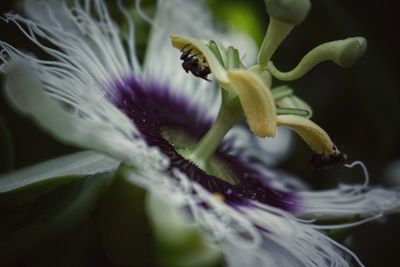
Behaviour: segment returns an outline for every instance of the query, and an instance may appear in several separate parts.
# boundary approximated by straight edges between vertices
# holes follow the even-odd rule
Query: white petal
[[[133,20],[122,5],[118,3],[120,11],[127,21],[128,31],[126,35],[121,33],[111,20],[104,1],[100,0],[86,0],[83,8],[77,0],[72,7],[72,1],[58,0],[37,1],[35,0],[24,0],[24,11],[30,18],[39,23],[58,32],[58,36],[52,36],[57,40],[68,41],[67,35],[72,34],[80,39],[76,39],[69,40],[69,44],[73,45],[77,42],[87,45],[103,64],[109,66],[110,63],[114,65],[123,65],[125,70],[129,69],[128,59],[120,39],[124,38],[128,45],[128,52],[130,63],[137,69],[140,67],[136,58],[134,45],[135,41]],[[95,14],[100,20],[98,24],[88,14]],[[13,19],[18,18],[9,15],[7,19]],[[118,58],[118,61],[113,60],[112,57]],[[73,7],[74,12],[70,11]],[[106,46],[106,50],[102,49]],[[82,56],[89,56],[84,54]]]
[[[25,168],[12,172],[12,173],[0,176],[0,193],[8,192],[32,184],[47,180],[65,176],[83,176],[112,171],[118,167],[119,162],[114,159],[108,157],[101,154],[89,151],[85,151],[65,156],[48,161]]]
[[[233,155],[239,155],[244,158],[265,164],[265,165],[270,166],[276,165],[287,157],[292,143],[292,134],[290,130],[283,127],[277,128],[277,135],[273,138],[261,138],[254,135],[244,126],[238,125],[229,131],[226,137],[225,136],[226,145],[230,148],[229,153]]]
[[[6,15],[5,19],[15,24],[25,35],[29,40],[56,60],[40,60],[30,55],[25,54],[7,43],[0,41],[0,72],[8,71],[11,77],[8,78],[8,95],[16,107],[35,118],[44,128],[63,141],[83,147],[101,151],[114,156],[120,160],[135,163],[142,166],[144,162],[162,168],[166,167],[167,161],[156,148],[149,149],[145,143],[140,137],[140,133],[130,119],[111,103],[116,84],[128,76],[137,75],[140,71],[137,66],[137,60],[134,54],[133,24],[132,19],[128,19],[130,28],[127,43],[129,53],[127,54],[122,43],[119,30],[111,20],[104,2],[100,0],[93,1],[87,0],[83,9],[76,0],[73,11],[64,7],[60,1],[60,8],[52,2],[40,2],[46,15],[41,20],[56,20],[55,15],[62,9],[63,14],[68,17],[79,31],[71,30],[63,22],[46,25],[12,14]],[[15,66],[8,66],[11,61],[24,61],[28,66],[22,70]],[[35,18],[40,14],[32,11]],[[126,11],[121,7],[122,13],[126,15]],[[31,9],[36,7],[31,1]],[[29,9],[29,2],[26,8]]]
[[[154,26],[147,49],[144,67],[146,78],[155,82],[168,85],[172,95],[179,95],[191,100],[195,104],[207,107],[203,116],[208,116],[215,117],[219,108],[220,98],[215,84],[195,77],[187,73],[182,69],[179,51],[173,48],[170,42],[170,35],[175,34],[179,34],[206,40],[215,39],[218,34],[211,29],[214,29],[209,11],[204,7],[204,1],[168,0],[159,0],[157,10],[154,22]]]
[[[7,70],[8,74],[6,81],[6,92],[7,96],[10,100],[19,110],[35,119],[41,126],[55,136],[65,142],[103,152],[123,161],[144,164],[147,162],[154,165],[161,158],[149,150],[142,140],[138,139],[135,140],[133,128],[129,129],[130,125],[122,113],[118,112],[106,114],[109,121],[103,119],[89,118],[85,117],[78,113],[70,113],[63,109],[62,104],[49,98],[44,89],[40,80],[40,67],[28,62],[16,61],[9,65]],[[110,103],[103,101],[104,106],[102,108],[106,110],[107,106],[113,111]],[[126,129],[120,127],[124,125]]]
[[[236,31],[232,29],[231,31],[227,33],[226,38],[227,39],[222,41],[225,46],[233,45],[234,47],[238,49],[241,54],[241,59],[245,66],[250,67],[248,66],[252,66],[257,63],[255,62],[257,61],[258,49],[256,44],[254,40],[248,35],[244,33]]]
[[[320,232],[314,229],[313,225],[306,221],[302,221],[283,211],[266,205],[259,204],[257,208],[245,207],[240,209],[247,218],[255,224],[265,229],[264,237],[262,245],[257,249],[251,250],[254,257],[261,259],[262,264],[252,266],[282,266],[286,267],[297,266],[317,267],[324,266],[334,266],[347,267],[352,266],[348,260],[350,255],[359,265],[363,266],[357,257],[351,251],[332,240]]]
[[[32,0],[24,0],[24,10],[27,15],[31,18],[45,25],[53,25],[61,27],[69,32],[78,32],[78,29],[66,10],[66,5],[64,0],[47,0],[46,2],[42,1]]]
[[[205,232],[222,250],[229,266],[268,267],[272,266],[303,267],[322,267],[327,266],[349,267],[350,265],[347,259],[349,255],[358,261],[355,255],[350,251],[313,228],[308,222],[304,222],[281,210],[251,201],[250,206],[245,205],[234,208],[228,205],[195,183],[189,181],[187,177],[181,173],[174,171],[175,179],[173,179],[166,174],[158,174],[151,171],[142,171],[128,174],[129,180],[152,191],[164,201],[180,207],[184,210],[189,211],[195,222],[203,228]],[[266,232],[260,230],[256,226],[266,229]]]

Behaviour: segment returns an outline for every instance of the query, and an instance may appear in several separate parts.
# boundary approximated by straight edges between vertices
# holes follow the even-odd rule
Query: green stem
[[[193,162],[199,167],[206,171],[207,171],[209,162],[213,156],[223,138],[232,127],[245,117],[241,107],[239,98],[236,97],[228,102],[223,103],[215,121],[213,125],[210,129],[206,134],[195,147],[193,151],[188,155],[188,159],[189,159]]]

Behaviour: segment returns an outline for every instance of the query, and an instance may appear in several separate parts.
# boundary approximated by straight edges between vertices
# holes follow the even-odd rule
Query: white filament
[[[348,164],[343,165],[348,168],[352,168],[356,166],[360,166],[361,167],[364,174],[364,187],[368,187],[370,179],[369,177],[369,173],[367,168],[363,162],[359,161],[355,161],[349,164]]]

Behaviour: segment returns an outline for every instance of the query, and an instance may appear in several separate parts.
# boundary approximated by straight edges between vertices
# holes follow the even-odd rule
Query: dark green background
[[[273,60],[282,70],[288,70],[295,66],[305,53],[320,43],[352,36],[365,36],[368,40],[368,49],[366,55],[351,69],[342,69],[331,63],[323,63],[301,79],[292,83],[297,93],[312,105],[315,114],[313,120],[327,130],[341,150],[348,154],[350,160],[361,160],[368,165],[373,184],[385,184],[384,173],[389,163],[400,158],[400,111],[399,44],[397,36],[399,32],[397,1],[369,1],[319,0],[313,2],[313,7],[306,21],[296,28],[274,56]],[[0,171],[3,172],[77,150],[60,143],[40,129],[29,120],[23,118],[12,110],[1,93],[0,102]],[[397,254],[397,242],[400,238],[400,216],[392,216],[386,224],[373,223],[359,228],[355,235],[355,251],[367,266],[398,266]],[[251,33],[259,45],[268,21],[262,0],[209,0],[218,18],[240,26]],[[331,171],[323,175],[314,171],[308,163],[309,150],[297,137],[293,150],[289,158],[282,164],[282,168],[307,179],[316,188],[324,188],[334,184],[338,181],[362,182],[362,176],[359,170],[344,169]],[[44,55],[28,43],[14,26],[0,22],[0,39],[25,50],[34,51],[39,57]],[[8,1],[0,0],[0,13],[17,9],[18,1]]]

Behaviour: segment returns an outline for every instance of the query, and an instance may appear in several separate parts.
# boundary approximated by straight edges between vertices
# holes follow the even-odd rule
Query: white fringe
[[[109,134],[112,128],[113,133],[110,137],[118,140],[110,140],[110,143],[128,143],[127,147],[115,148],[125,153],[115,153],[111,155],[143,167],[143,157],[148,165],[162,169],[168,165],[168,159],[159,152],[157,148],[149,148],[140,137],[140,133],[132,122],[109,101],[113,95],[113,87],[116,82],[120,81],[129,76],[141,74],[134,50],[134,27],[133,22],[126,12],[122,12],[128,19],[128,52],[126,52],[120,37],[120,32],[118,28],[112,21],[103,0],[86,0],[83,7],[79,1],[75,1],[75,5],[69,9],[64,1],[34,2],[28,0],[26,8],[32,7],[30,14],[35,18],[47,22],[47,25],[13,14],[6,14],[3,20],[14,23],[29,40],[55,60],[40,60],[29,54],[24,53],[7,43],[0,41],[0,71],[6,72],[8,62],[18,62],[19,66],[26,65],[25,69],[32,79],[35,75],[41,82],[45,95],[51,98],[52,104],[43,97],[41,104],[49,106],[41,108],[52,108],[56,114],[65,114],[64,118],[70,120],[63,123],[81,122],[75,134],[93,135],[93,139],[99,138],[100,147],[86,146],[110,154],[109,146],[105,143],[103,149],[101,144],[106,138],[97,132],[100,128],[107,129]],[[63,122],[53,119],[42,123],[39,114],[29,113],[46,129],[63,140],[85,147],[80,141],[70,139],[61,131]],[[28,86],[20,90],[20,94],[26,94],[26,98],[33,94],[40,95],[41,93]],[[22,107],[17,102],[25,101],[23,97],[10,92],[9,96],[17,106]],[[14,84],[22,82],[25,75],[14,79],[10,75],[8,80]],[[61,13],[64,20],[58,21],[56,15],[61,17]],[[97,127],[82,130],[90,125]],[[34,109],[38,112],[43,112],[39,107]],[[96,20],[89,14],[94,14]],[[21,72],[13,68],[16,73]]]

